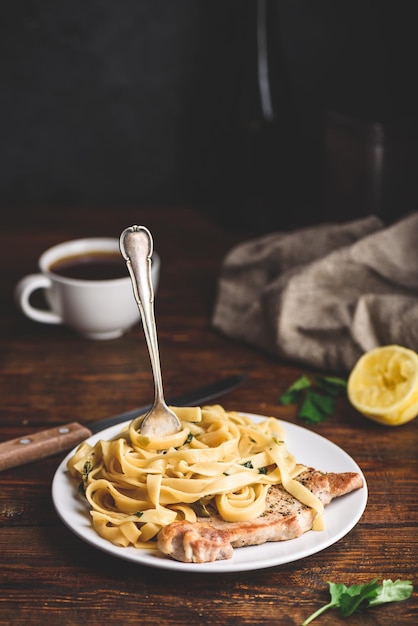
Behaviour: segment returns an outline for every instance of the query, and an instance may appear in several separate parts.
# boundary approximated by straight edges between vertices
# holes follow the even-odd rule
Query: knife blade
[[[82,425],[78,422],[73,422],[37,432],[0,443],[0,471],[45,458],[74,447],[90,436],[116,424],[131,420],[148,411],[153,405],[149,404],[114,416]],[[185,406],[200,405],[211,401],[237,388],[244,382],[246,375],[234,375],[205,386],[183,394],[168,400],[168,404],[175,406]]]

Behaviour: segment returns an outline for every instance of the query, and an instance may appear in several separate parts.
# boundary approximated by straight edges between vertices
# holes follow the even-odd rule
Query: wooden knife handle
[[[47,457],[67,449],[71,448],[87,438],[92,434],[90,430],[76,422],[73,422],[68,424],[37,432],[1,443],[0,444],[0,471]]]

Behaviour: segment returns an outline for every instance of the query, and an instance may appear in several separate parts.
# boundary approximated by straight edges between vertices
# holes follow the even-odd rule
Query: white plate
[[[232,559],[200,564],[178,562],[163,555],[157,550],[138,549],[131,547],[117,547],[97,534],[92,526],[86,502],[78,493],[74,483],[66,469],[66,463],[74,451],[68,454],[57,469],[52,485],[52,496],[55,508],[62,521],[79,537],[95,547],[116,557],[144,565],[173,570],[211,573],[255,570],[285,564],[314,554],[330,546],[342,538],[357,524],[365,509],[368,494],[365,478],[359,467],[349,455],[336,445],[318,434],[296,425],[282,421],[285,430],[287,447],[299,462],[325,472],[358,472],[362,477],[364,484],[363,488],[334,500],[326,507],[324,517],[326,527],[325,531],[310,531],[295,539],[236,549]],[[100,439],[109,439],[121,432],[125,424],[117,424],[89,438],[88,442],[93,444]],[[263,421],[263,416],[248,414],[255,421]]]

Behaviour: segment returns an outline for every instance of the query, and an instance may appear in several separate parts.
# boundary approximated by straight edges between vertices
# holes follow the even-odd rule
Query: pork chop
[[[228,522],[221,519],[214,504],[208,504],[210,516],[205,518],[199,517],[196,522],[178,521],[169,524],[160,531],[158,537],[158,548],[165,554],[178,561],[200,563],[232,558],[233,548],[261,544],[272,541],[283,541],[298,537],[312,528],[317,514],[314,509],[301,503],[284,489],[282,485],[274,485],[269,488],[266,500],[266,511],[256,519],[240,522]],[[326,506],[333,498],[347,494],[362,487],[363,482],[359,474],[354,472],[338,473],[324,473],[308,467],[296,479],[314,494]]]

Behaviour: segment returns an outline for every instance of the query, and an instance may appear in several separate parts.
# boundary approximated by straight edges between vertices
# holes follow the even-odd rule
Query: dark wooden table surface
[[[306,559],[266,569],[222,574],[175,572],[138,565],[104,554],[77,538],[58,518],[51,499],[51,481],[64,453],[0,473],[0,624],[102,625],[115,624],[297,625],[329,599],[327,581],[362,584],[375,578],[408,579],[417,585],[418,499],[418,420],[391,430],[360,417],[342,397],[334,416],[312,429],[344,448],[364,470],[370,493],[365,513],[356,527],[336,544]],[[21,276],[36,271],[37,258],[44,249],[63,240],[83,236],[118,236],[124,228],[138,222],[150,227],[162,262],[156,309],[165,390],[168,397],[230,374],[248,373],[245,385],[220,400],[226,408],[276,416],[297,424],[294,407],[279,407],[277,398],[306,368],[288,364],[218,334],[210,325],[220,265],[227,250],[248,235],[226,231],[198,211],[172,209],[103,211],[42,210],[10,213],[7,222],[4,218],[0,235],[1,365],[0,441],[73,420],[91,421],[122,412],[150,401],[153,391],[148,357],[140,325],[120,339],[101,342],[82,339],[64,328],[34,323],[17,312],[13,300],[13,287]],[[409,600],[379,607],[344,620],[334,611],[326,613],[314,624],[356,624],[389,626],[418,623],[418,596],[415,592]]]

